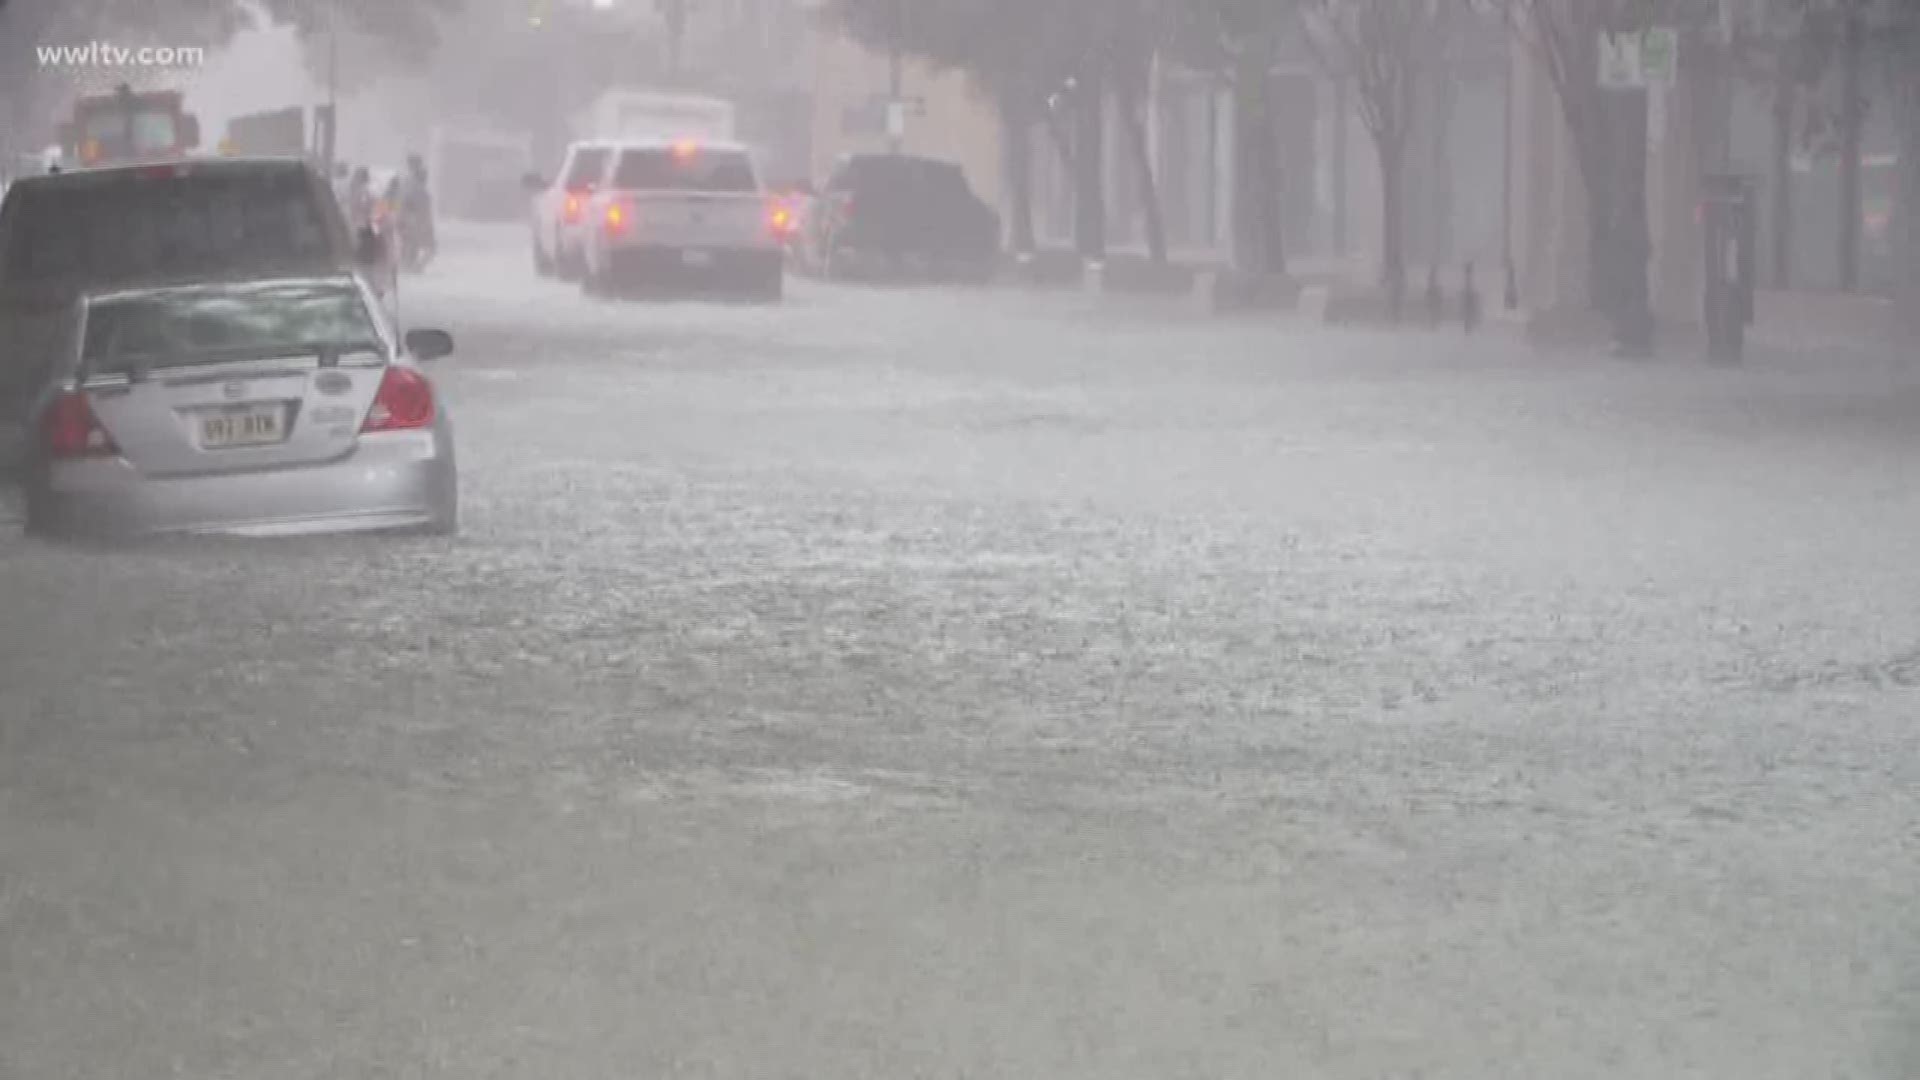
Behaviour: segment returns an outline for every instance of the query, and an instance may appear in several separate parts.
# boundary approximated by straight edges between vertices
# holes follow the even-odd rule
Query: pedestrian
[[[369,170],[363,166],[353,170],[348,182],[345,197],[345,209],[349,224],[356,235],[373,226],[374,197]]]
[[[1439,278],[1437,264],[1429,267],[1425,296],[1430,327],[1438,327],[1444,318],[1444,300]]]
[[[1469,261],[1465,264],[1461,292],[1461,311],[1462,325],[1465,333],[1472,334],[1477,330],[1481,317],[1481,299],[1476,287],[1473,262]]]
[[[423,160],[417,153],[408,157],[408,166],[400,204],[400,223],[406,256],[405,261],[412,269],[420,269],[437,254],[437,242],[429,176]]]

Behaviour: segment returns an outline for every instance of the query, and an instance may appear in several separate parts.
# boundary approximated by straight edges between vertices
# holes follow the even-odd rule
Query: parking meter
[[[1756,268],[1755,241],[1757,235],[1754,186],[1748,177],[1722,173],[1704,178],[1701,217],[1704,247],[1703,320],[1710,357],[1719,362],[1739,362],[1743,353],[1745,328],[1753,322]]]

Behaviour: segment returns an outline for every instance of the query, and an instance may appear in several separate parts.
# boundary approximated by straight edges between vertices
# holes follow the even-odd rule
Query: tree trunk
[[[1611,203],[1612,193],[1601,186],[1606,178],[1590,178],[1586,181],[1588,194],[1588,241],[1587,250],[1589,311],[1611,318],[1616,309],[1617,290],[1612,253],[1615,225],[1615,218]]]
[[[1233,99],[1232,132],[1233,183],[1231,252],[1235,268],[1248,276],[1263,276],[1268,273],[1265,217],[1260,203],[1270,195],[1265,185],[1264,144],[1260,131],[1265,122],[1264,82],[1267,67],[1264,56],[1251,48],[1236,57],[1232,81]]]
[[[1105,98],[1102,84],[1097,75],[1090,73],[1082,77],[1073,94],[1075,120],[1073,145],[1074,155],[1076,230],[1076,250],[1083,260],[1104,261],[1107,253],[1104,160],[1104,126]]]
[[[1075,175],[1071,136],[1061,122],[1059,115],[1055,110],[1049,108],[1044,111],[1044,125],[1050,141],[1056,151],[1062,170],[1069,176]]]
[[[1769,182],[1772,285],[1777,289],[1785,290],[1791,287],[1793,246],[1792,179],[1793,122],[1795,110],[1795,87],[1790,77],[1780,77],[1775,83],[1772,107],[1772,138]]]
[[[1617,345],[1628,355],[1643,356],[1652,354],[1654,325],[1650,297],[1651,238],[1648,205],[1648,94],[1642,91],[1620,93],[1616,144],[1621,172],[1614,205],[1616,293],[1615,337]]]
[[[1154,168],[1146,123],[1141,114],[1142,103],[1138,88],[1129,81],[1117,85],[1118,104],[1127,137],[1129,151],[1141,195],[1141,213],[1150,262],[1156,266],[1165,266],[1168,260],[1166,232],[1159,190]]]
[[[1348,202],[1349,198],[1348,169],[1348,138],[1351,122],[1351,108],[1348,82],[1343,78],[1336,82],[1333,108],[1331,162],[1333,192],[1331,255],[1344,259],[1348,254]]]
[[[1429,219],[1428,223],[1429,265],[1438,266],[1449,262],[1453,255],[1453,208],[1451,140],[1451,124],[1455,107],[1455,85],[1451,73],[1443,70],[1433,72],[1431,168],[1427,181],[1430,186],[1428,202]]]
[[[1861,152],[1864,104],[1862,86],[1864,29],[1859,0],[1845,0],[1842,37],[1841,141],[1840,184],[1839,281],[1842,292],[1852,292],[1858,289],[1862,224]]]
[[[1905,61],[1900,95],[1902,144],[1901,151],[1901,197],[1897,203],[1900,228],[1896,234],[1901,254],[1903,308],[1909,329],[1920,333],[1920,58],[1910,51]],[[1920,46],[1909,45],[1909,50],[1920,51]]]
[[[1262,80],[1263,121],[1259,128],[1258,151],[1259,174],[1257,188],[1264,196],[1260,199],[1262,259],[1266,274],[1283,275],[1286,271],[1285,220],[1285,175],[1280,157],[1280,138],[1276,125],[1277,117],[1270,100],[1271,85]]]
[[[1031,254],[1036,248],[1033,207],[1034,165],[1032,150],[1033,125],[1030,111],[1021,104],[1010,99],[1002,99],[1000,110],[1003,144],[1006,150],[1005,164],[1010,216],[1007,242],[1013,252],[1020,255]]]
[[[1404,226],[1405,220],[1404,178],[1405,166],[1404,146],[1400,145],[1403,135],[1396,133],[1377,133],[1375,137],[1380,174],[1382,226],[1380,284],[1386,294],[1391,318],[1398,323],[1402,313],[1406,290]]]

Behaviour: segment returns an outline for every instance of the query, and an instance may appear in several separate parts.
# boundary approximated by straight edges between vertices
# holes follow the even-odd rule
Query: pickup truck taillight
[[[769,209],[768,218],[769,226],[776,235],[785,236],[792,232],[795,224],[793,211],[786,205],[776,201]]]
[[[619,235],[625,233],[631,221],[631,213],[626,205],[620,202],[613,202],[608,205],[604,214],[604,228],[609,235]]]

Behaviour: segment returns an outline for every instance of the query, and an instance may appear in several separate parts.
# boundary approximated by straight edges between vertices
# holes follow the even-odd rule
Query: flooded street
[[[667,1077],[1900,1076],[1920,1067],[1920,576],[1912,539],[1920,530],[1920,384],[1888,375],[1545,359],[1499,338],[1328,331],[1285,321],[1098,318],[1079,296],[839,287],[797,280],[785,305],[596,302],[527,270],[522,234],[450,231],[442,263],[402,286],[408,323],[451,329],[460,350],[435,370],[460,434],[463,534],[457,539],[192,540],[126,548],[29,542],[8,504],[0,575],[0,1075],[26,1077]]]

